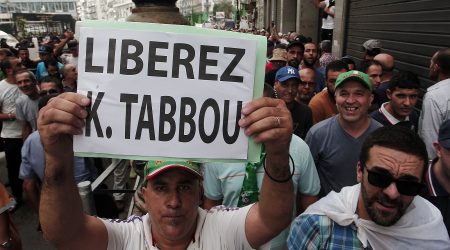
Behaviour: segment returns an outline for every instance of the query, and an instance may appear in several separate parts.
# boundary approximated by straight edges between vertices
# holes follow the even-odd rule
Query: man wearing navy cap
[[[291,113],[293,122],[294,130],[294,134],[304,139],[307,133],[312,125],[312,112],[310,108],[306,105],[302,103],[295,101],[297,94],[299,85],[301,80],[299,75],[299,71],[295,68],[290,66],[286,66],[278,70],[275,77],[275,82],[274,87],[277,97],[283,100],[286,104]]]
[[[39,47],[39,56],[41,60],[42,61],[37,64],[36,73],[36,79],[39,81],[44,77],[49,75],[47,69],[45,65],[45,62],[47,62],[53,59],[54,59],[53,48],[51,45],[43,45]],[[62,69],[64,65],[58,62],[58,67],[60,71]]]
[[[438,141],[433,142],[433,145],[436,151],[437,157],[429,162],[425,177],[426,188],[422,194],[423,197],[427,199],[437,207],[438,207],[442,214],[447,230],[450,231],[450,120],[446,120],[440,127],[438,135]]]

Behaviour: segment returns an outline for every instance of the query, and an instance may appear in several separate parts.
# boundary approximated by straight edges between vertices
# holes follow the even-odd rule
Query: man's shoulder
[[[309,132],[312,134],[320,134],[325,133],[323,134],[328,134],[331,129],[332,129],[332,125],[336,123],[334,122],[337,122],[337,117],[336,115],[321,121],[312,126]]]
[[[310,104],[319,104],[324,103],[326,99],[324,98],[328,98],[328,93],[327,89],[324,89],[312,97],[311,101],[310,99]]]
[[[442,89],[443,90],[446,89],[450,89],[450,78],[449,78],[438,82],[431,86],[427,88],[427,95],[428,93],[433,94],[441,94],[439,93],[446,94],[446,93],[442,93]]]

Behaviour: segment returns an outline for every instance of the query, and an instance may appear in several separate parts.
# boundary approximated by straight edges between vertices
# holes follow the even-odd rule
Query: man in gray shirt
[[[306,142],[309,146],[317,168],[321,184],[321,191],[319,196],[324,196],[333,190],[339,192],[343,186],[355,185],[357,183],[356,174],[356,167],[358,160],[359,151],[363,142],[371,132],[382,125],[371,118],[368,114],[368,110],[373,100],[372,90],[372,86],[368,76],[361,72],[353,70],[339,75],[336,81],[335,88],[335,95],[337,108],[339,113],[332,117],[318,123],[312,127],[306,137]]]
[[[28,70],[20,70],[15,73],[16,84],[24,95],[22,95],[16,99],[16,119],[21,122],[22,130],[22,137],[24,141],[32,132],[37,130],[37,118],[38,110],[39,94],[37,85],[37,81],[34,74]]]

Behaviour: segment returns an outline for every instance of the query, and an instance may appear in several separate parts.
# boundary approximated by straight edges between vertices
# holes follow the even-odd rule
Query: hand
[[[40,135],[46,154],[48,155],[64,157],[65,154],[72,153],[73,149],[72,145],[73,135],[77,135],[82,133],[82,129],[85,124],[84,119],[88,116],[87,112],[84,108],[89,105],[90,101],[87,97],[79,94],[66,92],[49,100],[48,104],[40,110],[38,120],[38,128]]]
[[[74,34],[73,32],[68,30],[69,31],[65,31],[64,34],[65,37],[68,41],[73,39],[74,38]]]
[[[246,136],[253,136],[254,141],[257,143],[264,143],[267,154],[287,153],[289,150],[289,146],[293,131],[293,124],[291,114],[282,100],[264,97],[253,101],[244,106],[242,110],[242,117],[239,122],[240,127],[244,128]]]

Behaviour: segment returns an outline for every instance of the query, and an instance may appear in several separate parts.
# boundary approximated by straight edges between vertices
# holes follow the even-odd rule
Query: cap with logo
[[[277,72],[275,77],[275,81],[284,82],[290,79],[294,78],[300,82],[300,78],[299,73],[297,69],[291,66],[287,66],[280,68]]]
[[[284,49],[278,48],[273,50],[272,58],[269,59],[269,61],[282,61],[286,62],[287,60],[287,51]]]
[[[443,123],[441,125],[439,129],[438,137],[438,141],[441,146],[447,149],[450,149],[450,119],[448,120],[447,120]]]
[[[336,88],[340,87],[341,86],[345,83],[351,81],[356,81],[360,83],[371,91],[372,91],[372,85],[368,75],[362,72],[356,70],[352,70],[344,73],[341,73],[336,80],[335,87]]]
[[[145,167],[144,170],[144,174],[146,181],[150,180],[161,174],[168,170],[175,169],[185,170],[186,171],[191,173],[195,176],[201,179],[202,177],[199,164],[196,163],[191,161],[173,160],[159,160],[155,161],[149,161]]]
[[[367,50],[380,49],[382,48],[381,43],[379,40],[374,39],[370,39],[370,40],[365,41],[362,46],[363,46],[363,48]]]
[[[52,53],[52,48],[48,46],[42,45],[44,46],[40,46],[39,49],[39,53],[42,54],[48,54]]]

